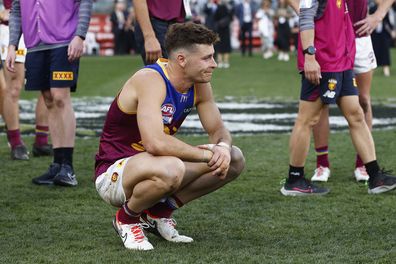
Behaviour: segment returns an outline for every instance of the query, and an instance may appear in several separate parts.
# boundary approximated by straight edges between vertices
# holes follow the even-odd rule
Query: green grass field
[[[189,245],[171,244],[152,235],[148,235],[156,250],[149,252],[135,252],[124,249],[121,241],[112,228],[111,222],[116,209],[104,203],[97,195],[92,180],[94,157],[98,144],[98,138],[77,139],[74,157],[74,164],[79,183],[78,188],[44,187],[31,184],[31,179],[42,173],[51,162],[51,158],[33,158],[26,162],[10,161],[5,135],[0,135],[0,178],[2,185],[0,196],[0,263],[334,263],[394,263],[396,258],[396,192],[375,196],[368,196],[366,185],[356,183],[352,177],[354,152],[348,133],[338,132],[331,135],[331,147],[332,177],[326,185],[331,188],[331,193],[325,197],[291,198],[282,196],[279,191],[281,181],[286,177],[288,168],[288,134],[268,134],[234,137],[234,143],[243,150],[247,163],[244,173],[234,182],[212,194],[192,202],[175,213],[180,232],[193,237],[195,242]],[[295,62],[281,63],[274,59],[266,62],[258,56],[250,59],[233,54],[229,71],[220,69],[215,73],[213,81],[216,98],[221,100],[233,97],[238,101],[261,100],[297,101],[299,90],[299,77],[295,69]],[[140,58],[120,57],[104,58],[90,57],[82,59],[79,86],[76,96],[114,96],[124,82],[140,65]],[[396,130],[374,131],[378,158],[386,168],[395,169]],[[375,102],[395,101],[396,77],[384,78],[379,71],[374,75],[373,96]],[[193,145],[207,142],[205,137],[186,136],[182,138]],[[306,171],[309,175],[315,166],[315,157],[311,150],[307,162]],[[24,139],[30,147],[34,139],[29,136]],[[35,95],[23,93],[23,98],[34,98]]]

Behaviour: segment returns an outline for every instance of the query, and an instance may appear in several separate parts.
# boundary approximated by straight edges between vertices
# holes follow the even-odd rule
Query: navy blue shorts
[[[300,99],[306,101],[316,101],[319,96],[324,104],[335,104],[338,98],[343,96],[358,95],[358,91],[354,74],[352,70],[348,70],[343,72],[329,72],[321,73],[322,77],[320,81],[320,84],[316,86],[308,81],[302,73],[302,85],[301,90]]]
[[[58,48],[39,51],[29,52],[27,53],[25,65],[26,71],[26,81],[25,90],[48,90],[51,88],[70,88],[73,93],[76,89],[78,77],[79,60],[69,62],[67,54],[68,46]]]

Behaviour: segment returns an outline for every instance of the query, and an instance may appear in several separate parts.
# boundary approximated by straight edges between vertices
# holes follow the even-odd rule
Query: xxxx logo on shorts
[[[335,79],[329,79],[328,82],[328,89],[332,91],[336,88],[337,80]]]
[[[26,52],[25,54],[25,49],[20,49],[16,50],[16,55],[23,56],[25,56]]]
[[[54,71],[53,74],[52,78],[53,80],[68,81],[73,80],[73,72],[58,71]]]
[[[116,182],[118,178],[119,174],[118,176],[118,172],[117,174],[116,172],[112,174],[111,180],[112,182]]]

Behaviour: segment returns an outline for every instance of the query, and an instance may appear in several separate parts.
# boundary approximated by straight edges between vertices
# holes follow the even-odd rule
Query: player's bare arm
[[[302,49],[305,50],[309,47],[314,45],[315,32],[314,31],[314,17],[316,13],[318,6],[318,1],[301,1],[300,4],[299,23],[300,21],[300,36],[302,45]],[[304,75],[306,79],[317,86],[320,82],[321,74],[320,69],[320,64],[316,61],[315,54],[306,53],[304,57]]]
[[[156,36],[150,21],[148,8],[146,0],[135,0],[133,2],[135,10],[137,20],[139,24],[143,34],[144,40],[144,45],[146,53],[146,61],[150,63],[154,63],[158,58],[162,56],[161,46]]]
[[[203,127],[208,134],[210,143],[216,144],[211,149],[213,152],[213,156],[208,164],[213,170],[213,174],[223,178],[227,175],[231,159],[231,149],[232,139],[230,133],[225,127],[218,108],[214,101],[210,83],[202,83],[196,84],[197,94],[197,110]]]
[[[299,14],[299,8],[300,0],[287,0],[288,5],[291,6],[296,13]]]
[[[164,132],[161,110],[161,106],[166,94],[166,89],[163,80],[159,74],[151,70],[145,69],[140,71],[131,78],[124,87],[120,95],[119,100],[120,107],[125,111],[130,112],[137,112],[137,119],[143,144],[147,152],[155,156],[172,156],[177,157],[184,161],[199,162],[209,162],[212,156],[212,152],[208,150],[204,150],[187,144],[172,136],[168,135]]]
[[[357,28],[356,33],[360,36],[366,35],[370,35],[378,25],[384,18],[394,2],[394,0],[384,0],[379,2],[378,7],[378,8],[375,13],[369,15],[364,19],[359,21],[354,24],[354,27]]]

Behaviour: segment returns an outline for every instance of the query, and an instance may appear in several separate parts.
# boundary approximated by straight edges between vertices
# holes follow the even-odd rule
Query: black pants
[[[246,49],[246,32],[248,35],[248,46],[249,56],[252,56],[252,22],[246,23],[245,22],[242,24],[241,31],[241,49],[242,55],[245,55]]]

